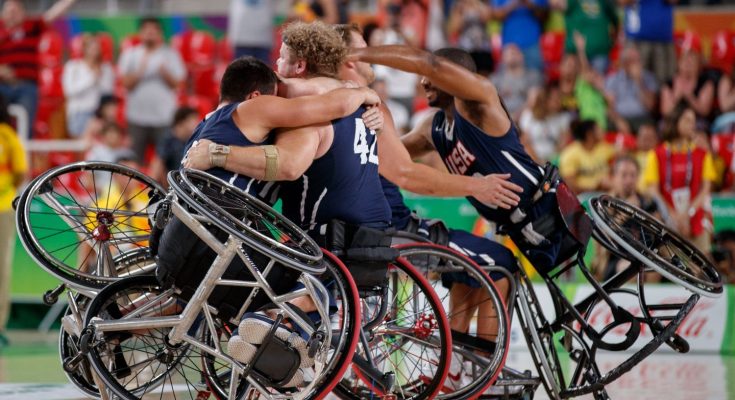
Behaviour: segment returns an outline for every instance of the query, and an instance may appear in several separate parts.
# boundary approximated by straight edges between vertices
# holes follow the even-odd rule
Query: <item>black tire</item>
[[[443,304],[450,305],[449,292],[444,286],[440,273],[463,273],[479,284],[477,290],[483,292],[483,299],[471,304],[467,304],[468,297],[464,299],[465,308],[458,311],[445,309],[451,325],[453,317],[460,318],[463,310],[472,307],[472,318],[478,324],[498,324],[498,332],[496,338],[480,338],[475,331],[474,334],[461,335],[453,333],[453,342],[452,357],[470,364],[470,370],[461,374],[462,381],[453,391],[449,391],[449,384],[444,385],[448,388],[436,397],[440,399],[465,399],[476,398],[495,382],[503,367],[510,343],[510,323],[505,303],[487,272],[469,258],[447,247],[426,243],[415,243],[395,246],[400,252],[401,256],[405,258],[421,272],[433,286]],[[495,342],[495,347],[484,352],[468,344],[473,339],[483,339]],[[475,311],[481,305],[485,307],[489,304],[496,317],[481,320],[480,314]]]
[[[420,272],[404,259],[400,257],[389,269],[388,294],[378,299],[363,298],[363,322],[372,319],[369,311],[378,307],[381,301],[388,301],[388,313],[378,326],[367,333],[370,337],[368,350],[361,344],[355,354],[365,358],[365,351],[369,351],[376,361],[374,365],[378,372],[391,372],[395,374],[395,390],[389,394],[401,399],[432,399],[437,396],[449,371],[449,362],[451,355],[451,335],[448,321],[440,300],[429,283]],[[361,399],[372,394],[387,395],[371,384],[359,367],[353,362],[352,370],[347,373],[334,391],[342,399]],[[400,369],[404,359],[416,359],[416,364],[409,368],[410,375]],[[431,326],[430,331],[421,331],[421,326]],[[400,357],[400,362],[393,361],[392,357]]]
[[[598,227],[621,248],[637,260],[671,280],[698,294],[709,297],[717,297],[723,293],[723,283],[721,275],[707,257],[691,243],[649,214],[631,205],[607,195],[602,195],[590,201],[590,213]]]
[[[170,186],[179,198],[189,207],[229,234],[241,240],[248,246],[288,266],[308,273],[319,274],[324,272],[321,262],[322,252],[318,245],[302,230],[271,207],[240,189],[209,174],[197,170],[181,169],[170,173],[168,179]]]
[[[164,191],[158,183],[136,170],[117,164],[98,162],[80,162],[53,169],[33,180],[19,198],[16,215],[17,229],[22,242],[31,257],[43,268],[72,287],[97,290],[118,279],[115,270],[105,262],[131,250],[147,247],[151,229],[149,219],[155,211],[150,203],[152,198],[162,198]]]
[[[357,345],[360,320],[360,302],[356,286],[349,272],[342,262],[328,251],[324,251],[326,270],[320,279],[330,292],[335,300],[338,311],[332,315],[331,323],[333,335],[336,335],[329,350],[329,360],[321,375],[313,393],[299,393],[306,399],[321,398],[330,392],[338,383],[348,366]],[[213,395],[218,399],[222,400],[226,399],[229,382],[226,364],[217,361],[214,357],[208,356],[203,358],[204,377]],[[234,328],[223,324],[218,331],[220,343],[225,345],[229,339]],[[207,334],[203,342],[214,344],[212,335]]]
[[[178,394],[177,398],[196,398],[201,377],[201,352],[185,343],[174,347],[167,345],[167,335],[170,328],[157,328],[153,329],[120,331],[106,333],[94,332],[91,336],[91,343],[87,343],[89,350],[88,359],[104,384],[118,396],[124,399],[135,400],[148,396],[159,397],[171,392],[179,393],[183,390],[185,395]],[[93,319],[100,318],[105,321],[116,321],[127,313],[144,306],[149,307],[141,317],[152,316],[173,315],[172,310],[182,306],[179,299],[173,294],[173,290],[163,290],[153,276],[135,276],[120,280],[103,289],[94,299],[88,308],[85,320],[85,326],[89,326]]]

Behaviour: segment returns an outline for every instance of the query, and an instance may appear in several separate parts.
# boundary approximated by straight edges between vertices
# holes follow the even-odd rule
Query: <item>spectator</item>
[[[519,120],[519,125],[523,134],[521,138],[524,145],[534,156],[535,161],[541,165],[554,160],[558,155],[561,148],[566,142],[571,118],[570,114],[563,111],[561,105],[561,95],[558,84],[552,84],[543,89],[538,90],[532,95],[528,108],[521,113]]]
[[[687,103],[696,114],[699,119],[707,120],[711,117],[715,93],[715,85],[701,69],[701,55],[695,52],[690,51],[681,55],[677,65],[677,72],[673,79],[666,82],[661,91],[661,114],[666,115],[671,113],[679,102],[683,101]]]
[[[711,130],[713,134],[720,133],[730,133],[735,132],[735,68],[733,68],[730,74],[722,76],[718,83],[717,92],[717,98],[721,114],[714,122]]]
[[[616,198],[620,199],[653,215],[660,219],[658,203],[654,199],[637,191],[637,185],[640,179],[641,173],[639,164],[634,157],[628,155],[624,155],[616,158],[612,166],[611,187],[608,194]],[[602,246],[596,244],[595,251],[596,257],[595,257],[593,269],[598,280],[605,281],[619,272],[630,264],[629,260],[622,259],[611,254]]]
[[[636,138],[636,147],[635,158],[641,170],[646,166],[648,154],[658,146],[660,142],[660,136],[654,124],[648,122],[643,124],[638,128]],[[648,190],[643,180],[641,173],[641,178],[639,182],[639,191],[643,192]]]
[[[609,53],[616,39],[619,22],[613,0],[550,0],[551,6],[564,12],[565,28],[567,33],[565,46],[567,52],[574,53],[578,52],[573,39],[573,32],[578,32],[586,38],[586,55],[592,67],[600,74],[606,74],[609,66]]]
[[[48,24],[52,22],[66,12],[76,0],[59,0],[39,18],[28,17],[22,0],[6,0],[3,5],[0,21],[0,95],[4,96],[10,103],[17,103],[24,107],[27,112],[31,126],[35,120],[38,98],[37,84],[40,66],[38,58],[38,51],[40,39]]]
[[[577,103],[579,119],[590,119],[594,120],[603,132],[607,132],[608,124],[608,110],[607,103],[604,93],[604,80],[603,76],[590,67],[585,51],[580,51],[577,56],[579,61],[580,72],[575,84],[574,91]],[[586,48],[586,39],[578,32],[573,32],[576,48],[581,50]]]
[[[123,84],[128,90],[126,109],[126,116],[132,149],[138,157],[139,163],[143,162],[146,148],[148,144],[154,145],[161,140],[171,123],[177,105],[176,90],[186,76],[184,65],[178,53],[164,44],[161,22],[154,18],[143,18],[140,23],[139,35],[141,40],[140,44],[123,52],[120,57],[119,66]]]
[[[126,147],[124,141],[124,137],[122,129],[119,125],[113,122],[114,123],[108,123],[102,127],[100,134],[100,140],[92,146],[91,150],[87,154],[85,158],[88,161],[116,162],[117,158],[121,153],[129,151]]]
[[[380,97],[383,102],[387,106],[391,113],[394,123],[400,134],[408,133],[410,124],[409,112],[403,105],[389,98],[386,82],[381,79],[376,79],[371,85],[371,87]]]
[[[120,111],[118,98],[112,95],[105,95],[101,97],[99,104],[92,117],[89,119],[82,135],[82,140],[84,140],[88,149],[92,146],[94,142],[100,139],[100,134],[103,127],[109,123],[117,123]]]
[[[622,51],[620,58],[621,68],[613,74],[607,77],[605,84],[605,92],[615,113],[624,119],[632,132],[637,132],[639,127],[643,124],[651,121],[651,113],[654,109],[656,102],[656,93],[658,86],[654,76],[651,72],[644,70],[640,58],[640,54],[634,45],[628,43]]]
[[[618,0],[619,5],[624,6],[624,21],[627,40],[631,41],[636,44],[641,53],[643,68],[654,73],[658,82],[667,82],[673,77],[676,63],[676,55],[673,40],[673,7],[679,0]]]
[[[710,245],[710,235],[706,228],[709,222],[705,210],[708,206],[712,182],[716,182],[717,176],[711,154],[701,148],[695,146],[694,141],[696,133],[696,113],[689,103],[682,99],[667,118],[664,133],[664,142],[648,154],[644,176],[644,181],[651,192],[662,199],[679,233],[690,240],[704,252],[708,252]]]
[[[543,82],[541,76],[537,70],[526,68],[524,61],[524,55],[516,45],[511,44],[503,48],[501,64],[499,65],[498,69],[491,79],[498,91],[512,117],[516,119],[527,103],[529,93],[533,88],[537,88],[541,86]]]
[[[374,71],[377,78],[385,81],[389,98],[403,106],[410,116],[414,108],[414,99],[416,95],[416,88],[418,81],[417,75],[379,65],[375,65]],[[403,32],[400,20],[401,7],[392,3],[388,8],[388,20],[386,28],[374,30],[368,40],[369,46],[386,45],[401,45],[405,44],[416,45],[416,43],[411,41]]]
[[[100,45],[96,38],[90,35],[84,35],[82,39],[83,47],[83,59],[70,60],[65,64],[62,81],[66,101],[67,129],[72,137],[77,138],[81,136],[94,112],[98,108],[101,97],[112,93],[114,84],[114,74],[112,66],[108,63],[103,61]]]
[[[347,2],[334,0],[292,0],[292,5],[290,19],[297,19],[306,22],[312,22],[318,19],[328,24],[347,23]]]
[[[540,38],[543,31],[543,25],[548,15],[548,0],[492,0],[493,17],[503,22],[501,35],[503,46],[514,44],[523,52],[526,65],[531,70],[542,71],[544,65],[539,46]]]
[[[0,163],[3,167],[0,171],[0,349],[9,345],[5,334],[10,308],[10,287],[13,255],[16,235],[14,226],[15,218],[15,213],[12,207],[12,203],[18,189],[25,178],[27,170],[25,152],[13,127],[6,100],[0,94]]]
[[[230,0],[227,36],[234,49],[235,57],[250,56],[256,57],[271,66],[270,54],[273,46],[273,35],[275,12],[275,2],[267,0]]]
[[[605,142],[602,137],[602,132],[594,120],[582,120],[571,123],[571,130],[574,141],[561,152],[559,163],[559,170],[562,177],[574,192],[580,193],[606,190],[609,186],[608,178],[609,170],[609,164],[615,154],[615,150],[613,146]]]
[[[579,78],[579,61],[575,54],[567,54],[563,56],[560,65],[560,69],[559,86],[561,98],[562,109],[575,115],[577,115],[579,110],[575,90],[578,78]]]
[[[156,155],[152,161],[150,175],[160,182],[165,183],[168,172],[180,168],[182,159],[184,154],[185,145],[194,132],[201,119],[197,110],[189,107],[181,107],[175,112],[173,124],[171,129],[157,146],[156,151]]]
[[[487,30],[487,24],[492,15],[490,8],[487,4],[479,0],[460,0],[455,2],[447,23],[447,31],[450,38],[456,38],[455,42],[457,46],[466,50],[470,53],[478,66],[478,73],[486,76],[494,70],[491,42]]]

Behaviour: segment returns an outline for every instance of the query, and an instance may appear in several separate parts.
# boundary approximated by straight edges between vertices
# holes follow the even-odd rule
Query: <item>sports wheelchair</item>
[[[561,251],[563,262],[551,270],[538,272],[551,294],[554,313],[553,319],[544,312],[530,280],[523,270],[511,279],[510,298],[514,303],[509,312],[518,319],[538,373],[538,377],[495,364],[479,356],[465,358],[472,366],[469,375],[473,379],[479,371],[487,370],[489,375],[499,375],[494,387],[481,398],[506,399],[510,398],[529,399],[541,382],[550,398],[559,400],[591,393],[596,400],[609,398],[604,387],[634,367],[664,343],[677,352],[686,353],[690,345],[675,332],[701,296],[717,297],[723,290],[720,274],[704,254],[669,228],[645,212],[620,200],[604,195],[592,199],[587,213],[562,181],[554,189],[559,207],[558,222],[567,233],[567,240]],[[602,284],[594,278],[583,258],[588,242],[592,238],[618,258],[631,262],[628,266]],[[424,244],[425,249],[415,248],[409,260],[418,266],[422,257],[428,276],[446,272],[447,268],[472,270],[474,262],[466,257],[442,255],[443,260],[430,260],[429,256],[452,251]],[[646,297],[646,274],[650,272],[655,272],[691,293],[685,302],[653,304]],[[594,291],[575,305],[571,303],[557,283],[559,277],[576,267]],[[595,359],[599,351],[622,351],[630,349],[639,338],[644,325],[654,337],[620,364],[607,371],[601,371]],[[602,308],[611,311],[612,320],[600,329],[595,329],[590,318]],[[640,307],[635,313],[620,307],[615,300],[622,296],[635,296]],[[454,341],[454,354],[482,354],[482,350]],[[503,361],[508,350],[500,339],[484,349],[496,349]],[[571,373],[565,373],[559,356],[563,350],[572,364]],[[623,330],[623,341],[608,341],[611,333]],[[503,268],[485,267],[486,273],[507,273]],[[457,391],[445,394],[452,398],[471,398]],[[635,279],[635,287],[622,286]]]
[[[346,372],[355,353],[359,353],[350,371],[356,371],[357,380],[344,379],[339,385],[346,398],[362,397],[365,388],[385,394],[396,392],[400,398],[433,398],[447,374],[450,344],[446,318],[432,290],[404,259],[392,262],[385,285],[358,289],[346,267],[338,258],[326,251],[322,252],[303,232],[265,205],[232,186],[202,172],[185,170],[170,174],[171,192],[166,195],[156,186],[144,211],[133,215],[151,217],[136,252],[121,252],[112,256],[85,258],[97,260],[94,271],[73,262],[74,250],[56,259],[40,251],[35,256],[41,265],[60,265],[65,286],[80,291],[71,297],[67,314],[75,317],[64,321],[59,342],[65,371],[76,386],[90,396],[136,398],[174,393],[182,397],[240,398],[254,395],[266,398],[314,398],[329,392]],[[267,297],[271,308],[278,310],[277,322],[286,321],[310,335],[309,352],[316,360],[312,368],[290,369],[286,375],[273,376],[273,353],[258,353],[249,364],[237,363],[224,349],[245,309],[252,308],[259,298]],[[156,278],[144,274],[155,269],[146,246],[151,228],[165,222],[167,212],[172,214],[217,252],[217,258],[195,293],[184,294],[180,288],[162,286]],[[237,315],[228,318],[206,302],[217,286],[246,287],[252,291]],[[63,189],[63,201],[70,203],[83,223],[69,218],[69,208],[56,207],[45,213],[71,220],[69,230],[80,234],[77,242],[97,238],[94,232],[82,232],[96,216],[80,204],[77,193]],[[274,293],[269,284],[269,275],[281,267],[297,271],[301,289],[287,293]],[[311,298],[323,323],[315,324],[286,303],[302,296]],[[18,215],[28,214],[27,199],[49,180],[63,181],[55,169],[39,179],[19,199]],[[239,258],[252,275],[250,280],[233,280],[222,277],[231,260]],[[99,180],[97,174],[119,171],[116,165],[96,163],[91,178],[94,186]],[[360,328],[361,308],[373,312],[373,318]],[[278,348],[277,338],[270,331],[268,349]],[[79,163],[73,171],[90,169],[89,163]],[[105,216],[108,208],[100,207],[104,222],[117,219]],[[104,245],[97,244],[96,253],[105,253]],[[382,357],[370,356],[378,348]],[[88,283],[88,288],[79,284],[80,279]]]

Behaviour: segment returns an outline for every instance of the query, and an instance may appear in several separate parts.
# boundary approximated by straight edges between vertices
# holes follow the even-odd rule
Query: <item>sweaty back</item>
[[[337,219],[354,224],[376,226],[389,224],[391,218],[390,209],[382,190],[378,172],[377,137],[375,132],[367,129],[361,117],[365,109],[361,107],[352,115],[333,121],[334,139],[328,151],[313,163],[303,176],[295,181],[282,183],[281,194],[284,215],[305,229],[310,230],[333,219]]]
[[[522,187],[524,192],[518,195],[521,197],[521,205],[528,205],[543,174],[542,168],[532,160],[520,142],[516,126],[513,123],[506,134],[500,137],[492,137],[463,117],[455,110],[453,116],[453,124],[449,124],[443,111],[436,112],[432,124],[432,140],[443,161],[451,173],[469,176],[484,176],[490,174],[511,174],[510,181]],[[502,224],[508,222],[510,212],[506,210],[484,204],[472,197],[467,198],[484,218]]]
[[[271,144],[272,140],[268,137],[262,143],[253,143],[244,135],[234,122],[232,116],[239,103],[232,103],[217,110],[199,124],[186,145],[185,154],[195,140],[206,139],[218,144],[234,146],[254,146]],[[246,176],[228,171],[222,168],[210,168],[207,172],[240,188],[268,203],[273,204],[277,198],[278,186],[273,182],[260,181]]]

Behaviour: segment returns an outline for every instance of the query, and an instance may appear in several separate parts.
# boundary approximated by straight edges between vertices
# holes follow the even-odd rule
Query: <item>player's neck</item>
[[[452,123],[454,119],[454,116],[455,106],[452,101],[452,104],[449,105],[441,108],[445,115],[445,120],[446,118],[447,122]]]

